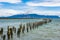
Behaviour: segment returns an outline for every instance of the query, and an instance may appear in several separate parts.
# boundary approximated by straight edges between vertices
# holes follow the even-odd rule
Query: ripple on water
[[[16,34],[14,34],[13,39],[14,40],[60,40],[60,21],[58,19],[54,19],[51,23],[45,24],[41,26],[38,27],[40,28],[32,30],[28,33],[24,32],[26,33],[24,34],[21,33],[20,37],[18,38]],[[34,18],[35,21],[30,20],[26,20],[25,18],[25,20],[21,20],[17,19],[18,20],[12,20],[14,21],[10,20],[6,21],[8,20],[1,20],[0,23],[1,24],[0,27],[3,27],[4,29],[4,34],[6,34],[7,30],[6,29],[9,24],[11,27],[14,26],[17,28],[18,28],[20,23],[33,22],[38,21],[40,20],[35,20]],[[0,38],[1,40],[1,36]]]

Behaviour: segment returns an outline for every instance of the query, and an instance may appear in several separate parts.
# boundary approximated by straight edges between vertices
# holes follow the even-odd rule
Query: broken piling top
[[[51,22],[52,20],[48,18],[44,18],[43,21]]]

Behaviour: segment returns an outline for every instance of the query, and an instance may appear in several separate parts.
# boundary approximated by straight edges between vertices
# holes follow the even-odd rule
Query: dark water
[[[16,34],[14,34],[13,39],[10,40],[60,40],[60,19],[52,19],[52,22],[45,24],[41,26],[38,27],[40,28],[32,30],[27,33],[26,31],[23,35],[22,32],[19,38],[18,38]],[[0,19],[0,28],[3,27],[4,29],[4,34],[6,34],[8,24],[10,27],[15,26],[17,29],[21,23],[23,24],[31,22],[42,21],[42,19]],[[0,39],[1,40],[2,40],[1,36]],[[7,36],[6,39],[7,40]]]

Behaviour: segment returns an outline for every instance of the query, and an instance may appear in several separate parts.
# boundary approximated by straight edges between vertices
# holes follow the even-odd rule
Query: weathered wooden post
[[[23,25],[22,29],[22,33],[24,33],[25,27],[25,25]]]
[[[6,35],[3,35],[3,40],[7,39],[6,38]]]

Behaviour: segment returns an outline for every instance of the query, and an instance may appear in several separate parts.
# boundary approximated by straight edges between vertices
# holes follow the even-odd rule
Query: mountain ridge
[[[52,15],[44,15],[32,14],[19,14],[15,15],[6,17],[0,17],[1,18],[60,18],[60,17]]]

